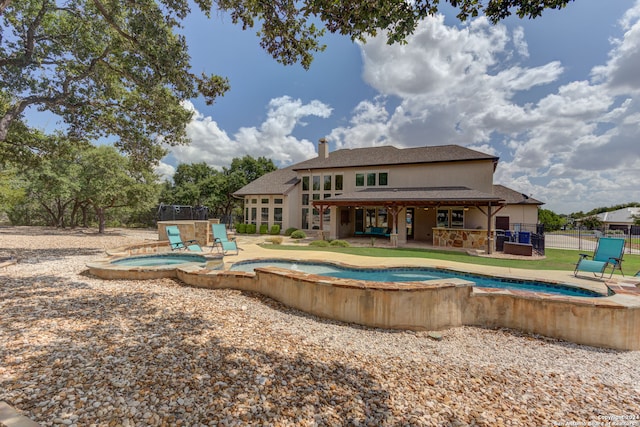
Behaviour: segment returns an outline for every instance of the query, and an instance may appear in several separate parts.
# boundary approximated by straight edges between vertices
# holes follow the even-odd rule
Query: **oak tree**
[[[103,137],[115,137],[115,144],[140,161],[155,161],[163,156],[162,146],[188,143],[185,128],[193,113],[181,106],[182,101],[202,95],[209,104],[229,89],[228,80],[222,76],[193,73],[186,40],[178,31],[194,6],[207,16],[214,12],[226,14],[245,29],[259,26],[260,45],[282,64],[300,63],[305,68],[309,67],[315,53],[323,50],[322,37],[326,30],[363,41],[379,32],[386,32],[389,43],[404,42],[422,19],[439,11],[440,0],[299,0],[135,0],[0,0],[0,98],[8,101],[0,103],[0,144],[24,149],[22,140],[9,138],[11,125],[30,107],[50,111],[65,120],[71,138],[94,140]],[[558,9],[566,6],[571,0],[442,0],[457,8],[461,20],[484,13],[495,23],[514,12],[521,17],[535,18],[548,8]]]

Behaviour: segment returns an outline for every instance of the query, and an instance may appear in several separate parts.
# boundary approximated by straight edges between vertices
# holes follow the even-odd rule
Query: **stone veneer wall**
[[[185,220],[163,221],[158,221],[158,237],[160,241],[168,240],[165,230],[167,226],[177,226],[180,232],[181,237],[183,241],[196,240],[200,246],[210,246],[213,241],[211,224],[220,222],[220,219],[211,219],[207,220]]]
[[[487,246],[487,229],[482,230],[438,228],[433,228],[433,244],[434,246],[485,250]]]

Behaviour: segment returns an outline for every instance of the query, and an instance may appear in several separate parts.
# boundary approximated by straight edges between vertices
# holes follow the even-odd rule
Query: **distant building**
[[[613,211],[601,213],[596,216],[600,222],[602,222],[605,230],[621,230],[628,234],[640,234],[640,225],[634,225],[635,220],[634,216],[640,218],[640,207],[628,207]]]

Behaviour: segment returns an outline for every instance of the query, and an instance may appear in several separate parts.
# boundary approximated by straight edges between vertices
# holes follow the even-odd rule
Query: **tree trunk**
[[[70,226],[73,230],[77,225],[78,221],[77,222],[77,217],[80,204],[76,201],[74,203],[70,217]]]
[[[58,222],[57,227],[65,229],[65,216],[64,218],[66,204],[62,204],[60,200],[57,201],[58,218]]]
[[[82,214],[82,224],[84,228],[88,228],[88,207],[85,205],[84,204],[81,208]]]
[[[98,231],[99,234],[104,234],[106,226],[105,209],[103,208],[95,208],[96,214],[98,221],[99,224]]]

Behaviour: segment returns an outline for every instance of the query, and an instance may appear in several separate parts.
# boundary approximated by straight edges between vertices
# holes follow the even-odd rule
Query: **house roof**
[[[241,197],[249,195],[287,195],[300,181],[297,175],[298,170],[384,165],[391,165],[481,160],[498,161],[497,157],[456,145],[446,145],[401,149],[391,146],[373,147],[353,149],[344,149],[331,152],[327,158],[315,158],[266,174],[235,192],[234,196]],[[428,204],[437,201],[461,204],[466,201],[470,205],[479,203],[494,202],[519,205],[542,205],[542,202],[502,185],[493,185],[493,194],[484,193],[464,187],[385,188],[371,188],[330,198],[336,203],[348,200],[364,202],[413,200]]]
[[[496,195],[481,192],[467,187],[456,186],[458,187],[431,187],[409,188],[370,188],[350,193],[345,193],[320,201],[314,202],[314,204],[323,203],[329,205],[377,204],[394,204],[403,205],[407,204],[418,205],[475,205],[485,205],[490,202],[498,204],[505,201]]]
[[[493,194],[505,200],[507,204],[514,205],[519,205],[517,204],[526,205],[542,205],[545,203],[528,196],[525,194],[511,189],[502,185],[493,185]]]
[[[293,165],[293,170],[339,168],[373,166],[448,162],[482,160],[491,160],[496,162],[500,158],[457,145],[443,145],[400,149],[393,146],[385,146],[349,149],[342,149],[330,152],[327,158],[318,157]]]
[[[234,196],[259,195],[259,194],[266,195],[284,195],[291,191],[300,180],[297,176],[297,173],[290,167],[288,167],[268,173],[253,181],[234,193]]]
[[[640,216],[640,207],[627,207],[615,211],[605,212],[598,214],[597,217],[599,220],[605,223],[620,223],[633,224],[634,220],[633,216]]]

